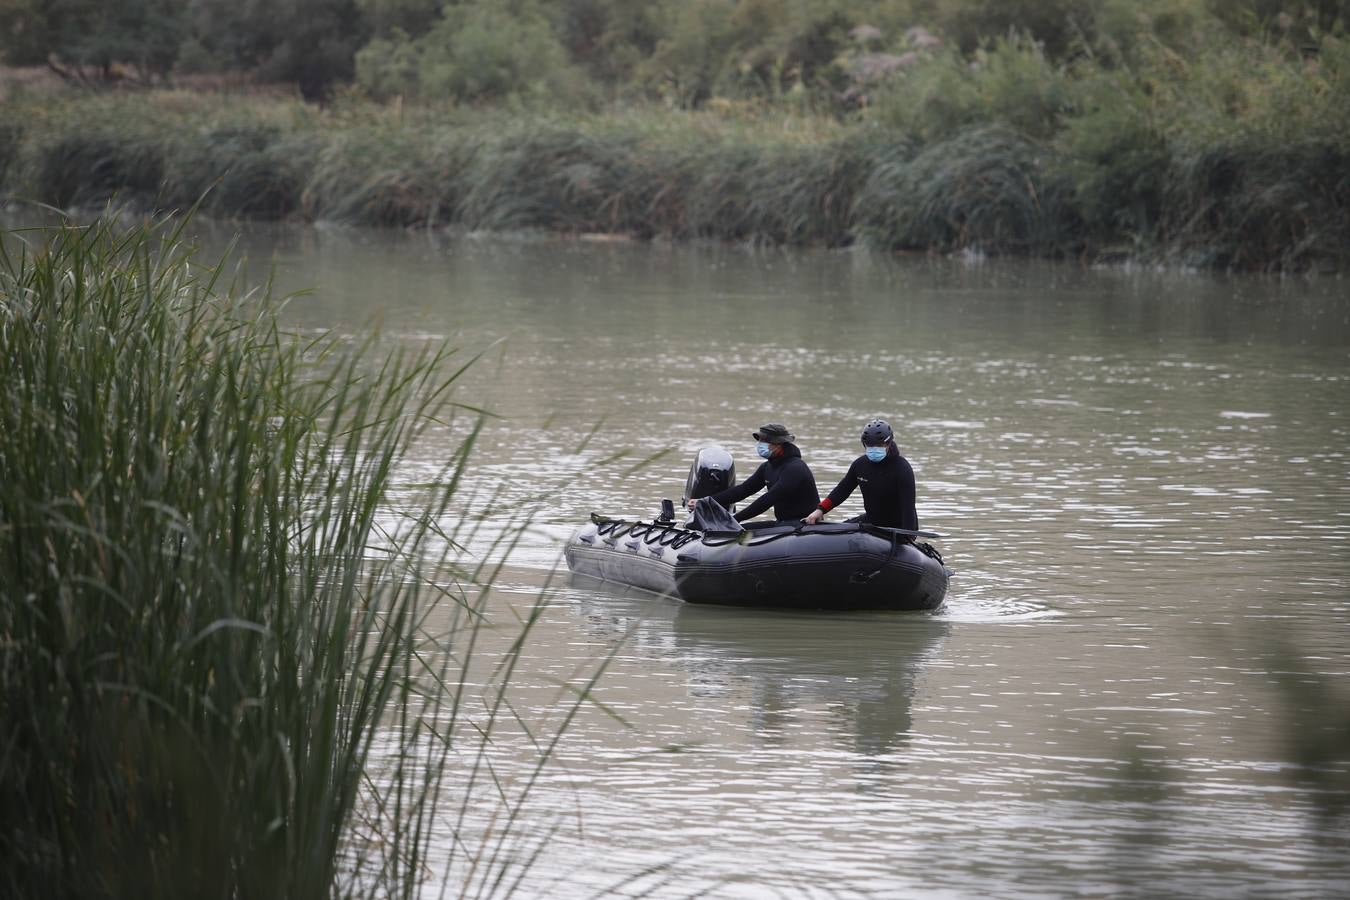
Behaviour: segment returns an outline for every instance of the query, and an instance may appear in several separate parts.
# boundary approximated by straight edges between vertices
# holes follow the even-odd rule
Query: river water
[[[532,790],[512,853],[540,852],[517,886],[526,896],[797,897],[1350,896],[1347,821],[1324,815],[1346,801],[1350,678],[1350,293],[1344,281],[1282,281],[1001,261],[880,258],[863,252],[795,252],[541,239],[477,238],[249,226],[241,244],[257,272],[270,263],[282,288],[314,287],[286,312],[299,325],[362,333],[375,319],[389,341],[444,339],[484,355],[465,377],[460,399],[492,409],[461,508],[497,534],[531,523],[498,578],[490,610],[507,624],[538,599],[544,606],[510,690],[514,712],[545,736],[558,726],[573,689],[606,660],[591,703],[572,721]],[[800,614],[694,607],[620,587],[568,580],[560,544],[590,512],[650,517],[663,497],[678,498],[695,449],[717,442],[735,454],[741,478],[753,471],[752,429],[770,419],[789,424],[825,493],[857,453],[860,425],[877,413],[889,418],[919,478],[918,513],[956,574],[946,604],[934,614]],[[529,736],[506,728],[495,739],[496,776],[518,791],[539,753]],[[411,484],[435,474],[454,439],[424,444],[405,475]],[[1319,769],[1297,764],[1301,747],[1339,740],[1339,759]],[[487,811],[464,825],[462,860],[494,826]],[[431,873],[459,893],[467,877],[461,864]]]

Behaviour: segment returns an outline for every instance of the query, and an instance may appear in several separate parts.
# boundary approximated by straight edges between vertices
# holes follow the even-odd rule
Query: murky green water
[[[1321,825],[1316,813],[1332,797],[1290,762],[1290,744],[1330,725],[1325,711],[1293,716],[1310,695],[1281,690],[1288,681],[1350,686],[1350,292],[1344,282],[1280,282],[1009,263],[881,260],[859,253],[809,253],[250,228],[243,245],[257,263],[274,259],[282,286],[317,288],[288,312],[301,324],[355,330],[375,316],[395,339],[447,336],[486,353],[461,395],[501,414],[486,433],[465,505],[508,528],[541,492],[549,498],[502,578],[494,608],[505,620],[544,590],[548,605],[511,696],[525,719],[556,724],[559,690],[613,651],[592,707],[574,722],[531,796],[528,835],[556,826],[522,888],[526,894],[581,898],[609,888],[619,895],[966,897],[1121,896],[1347,896],[1346,824]],[[787,422],[826,490],[854,457],[860,424],[876,413],[889,416],[918,475],[920,524],[948,536],[939,545],[958,574],[938,614],[795,615],[701,608],[556,576],[561,541],[589,512],[650,516],[662,497],[678,497],[694,449],[720,442],[751,472],[750,430],[769,418]],[[500,735],[499,776],[519,785],[536,755],[525,736]],[[409,481],[434,471],[446,448],[427,445]]]

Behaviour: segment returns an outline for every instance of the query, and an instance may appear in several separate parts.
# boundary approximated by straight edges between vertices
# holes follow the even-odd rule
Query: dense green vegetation
[[[487,594],[483,575],[457,568],[448,510],[473,439],[461,443],[435,484],[414,489],[396,482],[399,459],[419,434],[453,420],[451,350],[385,355],[328,338],[292,339],[278,327],[267,295],[241,291],[229,269],[198,262],[175,234],[152,228],[123,229],[101,223],[0,236],[0,634],[0,715],[6,727],[0,762],[0,893],[11,897],[412,896],[418,892],[427,844],[437,805],[464,802],[488,776],[448,776],[451,753],[468,768],[488,747],[506,678],[493,676],[470,712],[457,667],[469,665]],[[502,837],[520,824],[511,789],[490,782]],[[466,888],[497,878],[510,863],[490,845]],[[470,837],[450,854],[451,865],[478,844]]]
[[[401,95],[466,102],[532,98],[578,105],[622,98],[653,100],[694,108],[714,98],[773,99],[795,94],[800,101],[829,107],[883,75],[915,64],[903,54],[943,46],[967,56],[992,40],[1015,35],[1035,41],[1055,64],[1087,57],[1122,65],[1142,44],[1158,43],[1181,51],[1198,30],[1219,30],[1234,39],[1280,39],[1305,50],[1350,23],[1345,0],[617,0],[117,0],[0,0],[0,52],[9,65],[49,65],[71,78],[153,81],[193,72],[246,72],[265,79],[295,82],[308,100],[323,97],[355,76],[360,87],[378,96]]]
[[[11,61],[34,61],[35,46],[60,70],[168,84],[192,71],[239,72],[297,83],[303,96],[329,98],[318,108],[275,97],[201,97],[168,89],[83,96],[11,88],[0,136],[0,182],[11,193],[61,205],[100,202],[111,194],[163,208],[183,207],[214,185],[205,205],[218,215],[306,217],[379,224],[548,229],[840,245],[862,240],[896,250],[976,250],[1096,259],[1143,258],[1248,270],[1342,268],[1350,248],[1350,53],[1345,2],[1165,0],[703,0],[655,2],[632,0],[275,0],[266,4],[197,0],[157,18],[152,0],[129,3],[121,26],[139,36],[152,22],[179,41],[113,40],[117,28],[85,41],[101,3],[0,0]],[[108,48],[174,46],[157,64]]]

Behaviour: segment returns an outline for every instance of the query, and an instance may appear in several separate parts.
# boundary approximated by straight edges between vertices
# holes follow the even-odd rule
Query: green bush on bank
[[[588,90],[581,73],[574,68],[541,7],[529,2],[502,3],[498,0],[472,0],[444,6],[438,19],[414,39],[400,28],[373,40],[356,55],[357,82],[375,98],[386,99],[395,96],[452,98],[465,103],[498,102],[509,99],[543,104],[561,102],[574,106],[584,105]]]
[[[938,52],[916,62],[905,74],[873,92],[871,114],[874,119],[927,143],[947,140],[963,130],[993,124],[1005,125],[1033,139],[1046,140],[1055,136],[1072,113],[1075,101],[1073,78],[1066,68],[1049,59],[1041,46],[1022,36],[1001,37],[969,58],[951,49]]]
[[[120,0],[116,16],[99,0],[63,0],[59,4],[13,0],[0,4],[0,59],[11,65],[48,65],[74,81],[164,83],[179,75],[211,73],[291,83],[308,100],[327,101],[352,83],[379,99],[397,96],[476,103],[508,101],[585,110],[601,99],[659,103],[694,109],[719,98],[778,102],[787,97],[809,109],[833,109],[876,59],[930,46],[933,37],[966,58],[994,40],[1016,34],[1039,45],[1055,65],[1088,56],[1128,64],[1137,49],[1155,40],[1180,50],[1197,29],[1220,30],[1230,40],[1278,38],[1300,46],[1343,31],[1350,22],[1343,0],[746,0],[192,0]]]
[[[1079,113],[1068,119],[1058,139],[1068,176],[1073,180],[1075,201],[1084,230],[1083,240],[1116,254],[1141,253],[1157,242],[1170,161],[1170,148],[1160,125],[1147,108],[1147,100],[1140,87],[1116,76],[1105,75],[1081,86]]]

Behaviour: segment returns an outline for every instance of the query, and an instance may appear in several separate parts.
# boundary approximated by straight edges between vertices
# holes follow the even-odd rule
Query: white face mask
[[[886,458],[888,448],[883,446],[881,447],[865,447],[865,453],[870,462],[876,463],[880,462]]]
[[[757,454],[764,459],[769,459],[772,452],[772,445],[764,442],[758,442],[756,446]]]

